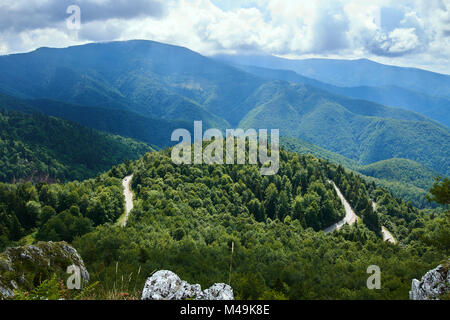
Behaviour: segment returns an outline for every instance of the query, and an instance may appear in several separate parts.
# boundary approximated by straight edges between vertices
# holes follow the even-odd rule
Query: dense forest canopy
[[[64,240],[72,243],[84,258],[93,279],[101,281],[97,293],[100,298],[111,289],[118,277],[134,277],[134,290],[141,289],[147,276],[157,269],[171,269],[187,281],[207,286],[215,282],[228,282],[229,276],[237,298],[246,299],[407,299],[411,278],[417,278],[449,255],[448,234],[448,216],[439,210],[420,211],[352,172],[323,160],[281,150],[279,174],[272,176],[261,176],[256,165],[173,165],[169,149],[146,154],[141,160],[123,163],[95,179],[63,184],[0,184],[1,246],[13,245],[27,240],[30,233],[35,240]],[[328,235],[320,231],[344,217],[344,209],[329,181],[334,181],[361,219],[353,226],[345,226],[340,230]],[[125,229],[115,223],[124,210],[121,179],[133,172],[134,205]],[[381,290],[370,290],[366,288],[367,267],[373,264],[381,267],[383,285]],[[380,231],[382,224],[393,233],[400,245],[383,242]],[[232,274],[229,273],[232,242],[234,246]],[[377,203],[374,211],[372,201]]]

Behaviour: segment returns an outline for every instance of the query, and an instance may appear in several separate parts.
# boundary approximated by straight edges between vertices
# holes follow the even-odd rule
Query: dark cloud
[[[95,21],[103,21],[114,18],[125,19],[144,17],[155,17],[160,18],[167,14],[165,5],[161,1],[155,0],[119,0],[100,2],[92,0],[49,0],[43,3],[38,3],[35,1],[24,2],[19,5],[15,4],[13,8],[7,3],[0,4],[0,32],[8,30],[9,31],[20,32],[26,30],[56,26],[64,22],[69,15],[66,12],[69,5],[78,5],[81,10],[81,22],[84,23]]]

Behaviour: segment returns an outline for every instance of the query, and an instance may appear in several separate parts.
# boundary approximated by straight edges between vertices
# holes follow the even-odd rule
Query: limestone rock
[[[204,295],[202,300],[234,300],[234,295],[233,290],[229,285],[221,283],[216,283],[208,289],[204,290]]]
[[[429,271],[422,277],[421,281],[413,278],[412,283],[411,290],[409,294],[411,300],[438,300],[440,295],[447,293],[450,289],[450,272],[444,268],[441,264],[435,269]]]
[[[62,277],[67,276],[66,271],[68,266],[74,265],[80,268],[80,273],[81,277],[85,282],[89,282],[89,274],[82,259],[76,250],[65,242],[40,242],[35,245],[16,247],[6,249],[3,253],[0,253],[0,299],[10,298],[13,297],[13,290],[23,289],[26,290],[33,288],[36,281],[42,281],[50,277],[56,273]]]
[[[150,277],[147,280],[144,287],[142,295],[142,300],[183,300],[187,299],[206,300],[234,300],[234,296],[232,288],[225,284],[217,283],[202,292],[200,284],[190,284],[185,281],[180,279],[178,275],[168,270],[161,270],[156,272]]]

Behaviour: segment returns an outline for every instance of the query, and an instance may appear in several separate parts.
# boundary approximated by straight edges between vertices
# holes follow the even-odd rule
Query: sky
[[[450,75],[450,0],[228,0],[0,0],[0,54],[7,54],[31,51],[39,47],[60,47],[102,41],[145,39],[183,46],[208,56],[221,53],[236,54],[270,54],[290,58],[308,58],[312,57],[346,59],[366,58],[386,64],[421,68]]]

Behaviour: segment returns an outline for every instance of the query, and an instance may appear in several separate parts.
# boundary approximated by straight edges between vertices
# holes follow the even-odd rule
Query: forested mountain
[[[34,98],[46,98],[85,105],[132,110],[146,116],[175,120],[202,120],[207,124],[218,127],[225,127],[227,122],[222,119],[232,120],[227,110],[241,101],[262,82],[259,78],[202,56],[185,48],[148,41],[119,42],[92,44],[61,49],[42,48],[31,53],[0,57],[0,67],[3,71],[0,77],[0,91],[19,97]]]
[[[134,160],[152,149],[145,144],[129,139],[101,132],[70,122],[40,114],[27,114],[15,111],[0,111],[0,181],[8,182],[24,180],[40,181],[73,180],[82,180],[96,175],[127,159]]]
[[[435,245],[445,235],[440,227],[446,221],[436,215],[421,212],[379,188],[342,168],[317,158],[281,151],[278,175],[261,177],[258,166],[250,165],[174,165],[170,158],[170,149],[147,154],[138,161],[119,165],[96,179],[60,185],[32,184],[0,185],[0,203],[2,239],[3,243],[16,240],[28,231],[35,230],[35,239],[71,241],[82,256],[93,279],[101,281],[95,297],[104,298],[108,288],[112,288],[117,278],[134,276],[135,288],[142,288],[147,276],[156,269],[170,269],[189,281],[206,286],[218,281],[228,282],[229,277],[237,299],[407,299],[411,279],[417,277],[441,260],[448,247]],[[337,232],[326,235],[320,230],[343,216],[343,208],[329,180],[334,181],[361,218],[355,226],[346,226]],[[135,194],[135,206],[125,229],[113,224],[123,210],[120,183],[121,177],[133,173],[132,187]],[[375,264],[382,268],[385,281],[381,290],[370,290],[366,288],[367,265]],[[381,238],[380,225],[388,226],[402,246],[385,243]],[[372,210],[372,200],[377,202],[377,212]],[[233,267],[231,273],[229,268],[232,255]]]
[[[194,120],[203,120],[204,127],[231,128],[239,126],[261,128],[279,128],[282,136],[295,137],[342,155],[364,165],[393,158],[403,158],[413,160],[440,174],[449,174],[448,151],[449,129],[416,113],[377,104],[362,100],[356,100],[321,89],[318,81],[310,80],[309,84],[296,84],[268,79],[206,57],[185,48],[148,41],[128,41],[124,42],[97,43],[60,49],[42,48],[30,53],[0,56],[0,92],[29,100],[16,104],[19,110],[24,103],[42,112],[78,122],[84,125],[133,138],[161,147],[170,145],[170,131],[177,127],[190,128]],[[399,87],[406,75],[417,72],[426,79],[429,86],[439,80],[440,84],[432,88],[446,87],[446,77],[420,71],[397,69],[374,64],[389,73],[399,71]],[[417,80],[417,86],[423,86],[424,81],[411,76],[410,80]],[[373,64],[364,61],[369,67],[373,69]],[[357,85],[365,84],[362,77]]]
[[[305,77],[291,70],[282,70],[270,69],[252,66],[247,66],[239,65],[238,67],[243,70],[264,78],[272,80],[282,80],[290,82],[309,84],[314,87],[323,89],[329,92],[357,99],[371,101],[388,106],[397,107],[420,113],[432,119],[450,127],[450,98],[438,97],[434,97],[427,94],[395,86],[372,87],[368,86],[350,87],[342,87],[336,86]]]
[[[170,146],[173,142],[170,141],[171,133],[178,128],[186,128],[192,132],[193,122],[158,119],[150,118],[131,111],[116,109],[109,109],[98,107],[89,107],[52,100],[44,99],[19,99],[4,94],[0,94],[0,108],[11,110],[17,110],[29,113],[42,113],[48,115],[75,122],[84,126],[130,138],[145,142],[158,148]],[[209,128],[206,124],[204,128]]]
[[[244,128],[280,128],[281,135],[300,138],[363,164],[367,164],[393,158],[404,158],[416,161],[440,173],[449,174],[450,142],[450,132],[448,128],[429,121],[417,114],[366,102],[333,95],[303,84],[296,84],[280,81],[273,81],[260,87],[257,92],[246,100],[245,104],[251,110],[239,124]]]
[[[395,181],[407,184],[413,184],[425,190],[429,190],[433,184],[434,178],[439,175],[427,169],[421,165],[413,161],[405,159],[389,159],[361,167],[357,170],[365,175],[370,176],[389,181]]]
[[[368,165],[362,165],[355,161],[338,154],[301,140],[297,138],[291,138],[283,137],[280,144],[287,150],[306,155],[310,154],[321,159],[325,159],[335,164],[338,164],[361,175],[367,181],[375,182],[377,186],[383,187],[387,189],[397,197],[407,202],[411,202],[416,208],[425,208],[436,205],[426,199],[427,193],[437,174],[429,170],[422,165],[413,161],[405,159],[393,159],[382,161]]]

